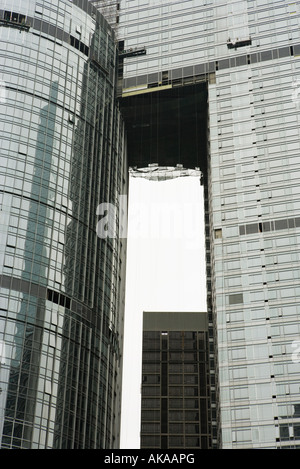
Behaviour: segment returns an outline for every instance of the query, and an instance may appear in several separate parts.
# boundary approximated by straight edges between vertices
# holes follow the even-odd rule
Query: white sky
[[[127,280],[126,291],[123,372],[123,386],[121,436],[121,449],[139,449],[140,425],[141,356],[142,340],[142,311],[206,311],[205,258],[203,201],[203,191],[198,177],[185,177],[162,182],[156,182],[130,177],[127,267]]]

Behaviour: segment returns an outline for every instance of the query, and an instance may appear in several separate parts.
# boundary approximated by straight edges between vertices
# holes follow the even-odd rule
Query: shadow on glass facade
[[[2,444],[17,447],[30,447],[34,423],[34,418],[39,380],[39,367],[41,359],[43,336],[43,330],[40,326],[45,322],[46,298],[36,298],[32,287],[31,294],[23,292],[21,298],[19,310],[15,310],[16,315],[14,340],[15,356],[11,360],[7,390],[7,399],[4,416]],[[49,225],[46,221],[47,217],[49,192],[56,111],[58,83],[50,84],[49,104],[41,110],[39,129],[37,135],[36,155],[33,164],[33,173],[27,222],[27,231],[24,243],[24,268],[22,272],[20,284],[35,285],[46,285],[50,260],[47,255],[47,245],[43,243],[48,236]]]

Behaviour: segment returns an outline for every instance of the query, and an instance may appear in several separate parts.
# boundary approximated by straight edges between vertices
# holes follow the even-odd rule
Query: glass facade
[[[298,353],[300,338],[299,322],[300,304],[299,274],[300,268],[299,246],[300,174],[299,149],[300,32],[299,27],[300,1],[286,2],[275,0],[246,0],[240,1],[206,0],[202,2],[188,0],[159,2],[155,0],[123,0],[121,4],[118,37],[123,38],[125,50],[145,47],[147,54],[127,56],[122,63],[122,97],[159,90],[163,99],[163,87],[183,86],[204,80],[208,83],[207,156],[200,165],[204,172],[206,198],[208,287],[210,328],[210,343],[217,345],[218,353],[211,348],[211,360],[215,356],[218,371],[214,388],[219,397],[215,411],[221,426],[222,442],[215,432],[213,440],[224,448],[299,448],[300,367]]]
[[[200,99],[195,114],[199,131],[196,141],[202,171],[205,195],[210,373],[213,444],[228,448],[299,448],[300,361],[299,216],[300,205],[299,174],[300,45],[299,28],[300,3],[274,0],[205,0],[200,4],[195,0],[134,0],[108,1],[101,8],[118,30],[116,34],[88,0],[36,1],[0,0],[0,121],[1,129],[0,202],[1,206],[0,283],[0,444],[2,448],[105,448],[118,446],[118,440],[125,255],[125,239],[97,237],[97,206],[104,202],[117,203],[117,196],[127,192],[126,136],[116,96],[124,97],[122,107],[129,96],[149,95],[145,107],[132,109],[159,113],[168,92],[168,110],[161,122],[176,120],[178,128],[188,128],[185,87]],[[180,115],[172,112],[173,88],[179,89]],[[119,42],[119,65],[116,69],[116,37]]]
[[[2,0],[0,4],[0,122],[1,130],[0,201],[1,207],[0,288],[0,447],[41,449],[60,448],[110,448],[118,446],[120,410],[121,361],[120,352],[122,348],[125,241],[118,238],[98,238],[96,231],[98,205],[103,202],[117,203],[117,195],[126,193],[127,173],[123,123],[115,99],[116,56],[114,34],[103,17],[86,1],[36,1]]]

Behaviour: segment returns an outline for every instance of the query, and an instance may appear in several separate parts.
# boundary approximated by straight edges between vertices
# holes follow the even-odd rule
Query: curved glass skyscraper
[[[37,1],[1,0],[0,5],[0,120],[1,131],[0,200],[1,205],[0,284],[0,448],[111,448],[118,445],[119,398],[122,336],[122,298],[125,243],[116,238],[97,237],[97,205],[104,202],[116,202],[118,194],[126,192],[126,166],[123,125],[115,99],[115,68],[116,58],[114,33],[99,12],[87,1],[52,0]]]

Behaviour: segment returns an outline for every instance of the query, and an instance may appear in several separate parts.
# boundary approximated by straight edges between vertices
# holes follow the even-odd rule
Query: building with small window
[[[210,412],[210,392],[209,385],[207,313],[155,312],[143,312],[142,370],[141,419],[141,448],[148,449],[208,449],[212,446]]]

